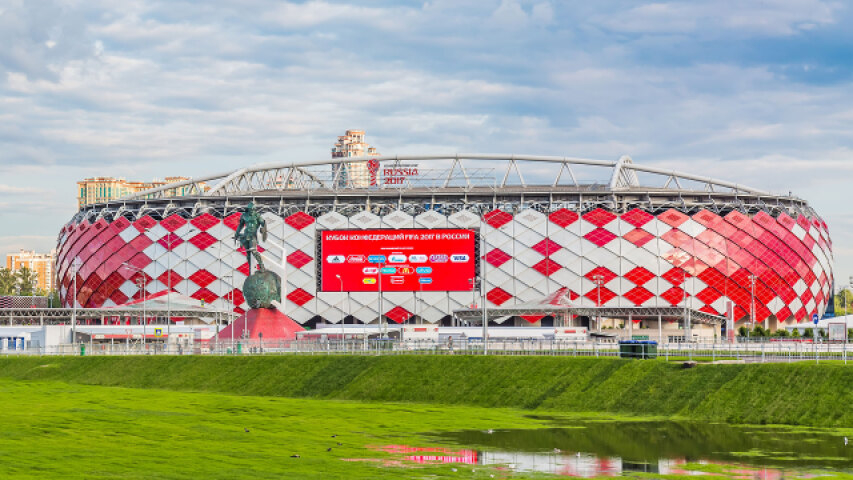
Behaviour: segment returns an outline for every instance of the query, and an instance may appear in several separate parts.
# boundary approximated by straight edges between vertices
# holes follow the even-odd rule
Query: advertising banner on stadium
[[[462,229],[409,229],[405,230],[337,230],[320,232],[320,260],[318,264],[321,291],[379,291],[379,281],[383,291],[469,291],[473,289],[476,272],[476,255],[477,235],[474,231]]]

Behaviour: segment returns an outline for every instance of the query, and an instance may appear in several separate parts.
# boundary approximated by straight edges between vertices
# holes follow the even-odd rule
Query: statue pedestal
[[[304,331],[303,327],[285,315],[277,309],[253,308],[222,330],[219,334],[219,340],[230,339],[233,330],[233,339],[243,339],[243,332],[247,330],[249,339],[254,340],[272,341],[277,340],[295,340],[297,331]]]

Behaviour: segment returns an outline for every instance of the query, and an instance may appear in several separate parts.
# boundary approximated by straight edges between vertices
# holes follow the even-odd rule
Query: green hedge
[[[853,366],[808,363],[768,364],[700,365],[687,370],[668,362],[564,357],[393,356],[164,357],[62,357],[0,358],[0,376],[24,380],[53,380],[100,385],[192,391],[204,391],[250,395],[447,404],[463,404],[488,407],[508,407],[554,411],[671,416],[739,423],[767,423],[821,426],[853,426]]]

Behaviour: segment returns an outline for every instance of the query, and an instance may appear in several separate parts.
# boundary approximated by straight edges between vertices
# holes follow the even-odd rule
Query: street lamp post
[[[343,343],[344,337],[344,331],[345,313],[343,310],[343,282],[340,274],[336,274],[336,278],[339,280],[340,286],[340,295],[339,306],[342,312],[341,323],[341,339]]]
[[[76,326],[77,320],[76,316],[77,294],[77,290],[76,286],[77,282],[78,271],[81,265],[81,262],[79,258],[75,258],[72,263],[73,271],[72,303],[72,347],[76,340]]]
[[[604,276],[600,274],[593,275],[593,279],[597,286],[597,330],[600,331],[601,329],[601,310],[600,312],[601,304],[601,288],[603,284],[604,280]]]
[[[755,327],[755,289],[756,275],[750,275],[749,277],[751,288],[751,297],[750,316],[751,330]],[[748,341],[749,339],[749,332],[748,334]]]

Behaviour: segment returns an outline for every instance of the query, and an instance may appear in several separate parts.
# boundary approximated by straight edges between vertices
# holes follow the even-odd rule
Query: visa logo
[[[417,267],[416,272],[418,274],[428,274],[432,273],[432,268],[430,267]]]
[[[416,254],[412,254],[414,255],[409,255],[409,262],[414,263],[424,263],[426,262],[428,257],[426,255]]]
[[[331,255],[327,257],[327,263],[334,264],[341,264],[345,262],[346,258],[344,255]]]
[[[444,254],[434,254],[429,257],[430,262],[435,263],[446,263],[448,260],[448,255]]]
[[[369,256],[368,257],[368,262],[371,263],[385,263],[387,258],[383,255],[371,255]]]
[[[389,263],[405,263],[406,261],[406,257],[405,255],[395,254],[391,254],[389,258]]]
[[[468,262],[470,257],[468,255],[462,254],[454,254],[452,255],[451,256],[451,262],[454,263],[461,263]]]

